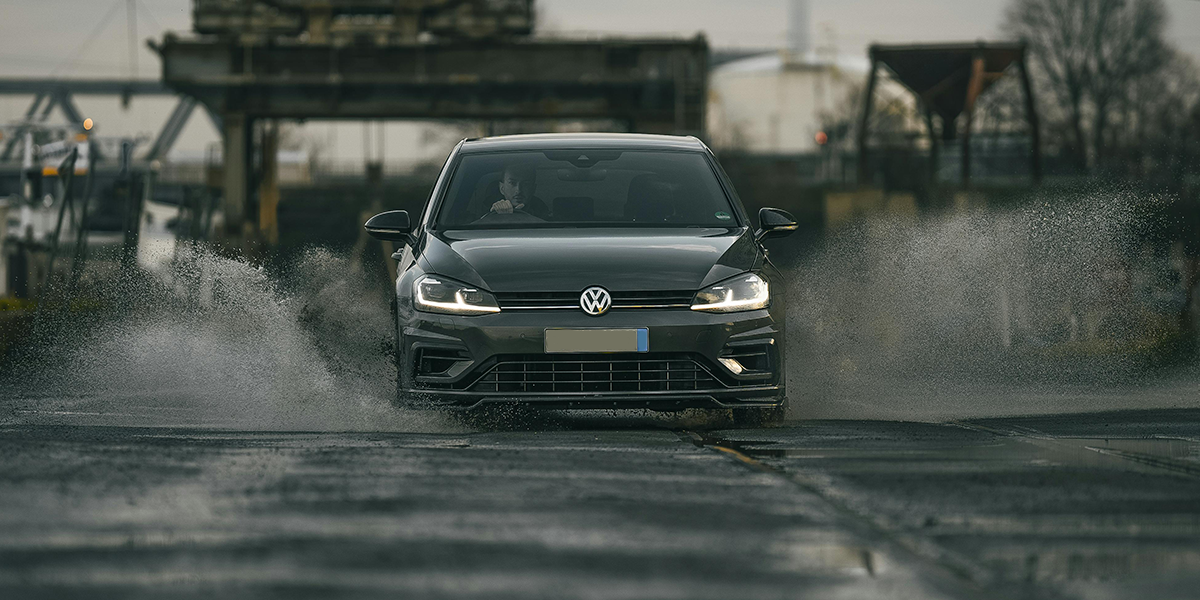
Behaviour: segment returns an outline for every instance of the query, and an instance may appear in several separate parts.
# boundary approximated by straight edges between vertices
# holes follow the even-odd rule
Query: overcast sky
[[[126,77],[131,71],[127,0],[0,0],[0,76],[55,77]],[[552,32],[631,35],[692,35],[703,32],[715,47],[781,47],[787,42],[787,0],[537,0],[541,28]],[[991,39],[999,37],[999,25],[1007,2],[988,0],[811,0],[811,36],[815,45],[836,46],[841,54],[863,57],[870,42],[901,42]],[[160,68],[156,56],[147,49],[144,40],[170,30],[189,32],[191,0],[136,0],[136,74],[145,78],[157,78]],[[115,99],[79,99],[80,109],[103,120],[105,134],[154,134],[169,112],[170,102],[148,100],[135,101],[131,111],[119,111]],[[1165,0],[1171,19],[1168,36],[1177,46],[1200,62],[1200,0]],[[180,152],[197,153],[216,138],[205,119],[192,119],[180,142]],[[339,155],[362,157],[360,126],[318,134],[331,137]],[[420,140],[399,123],[388,128],[389,149],[405,155]],[[28,98],[0,97],[0,123],[20,118],[28,103]]]

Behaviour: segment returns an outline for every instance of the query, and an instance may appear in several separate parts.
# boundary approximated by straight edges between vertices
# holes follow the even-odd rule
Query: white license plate
[[[545,353],[609,353],[632,352],[648,352],[648,328],[638,328],[634,329],[545,329]]]

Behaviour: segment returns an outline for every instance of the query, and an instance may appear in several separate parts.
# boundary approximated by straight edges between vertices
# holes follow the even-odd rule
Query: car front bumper
[[[470,407],[486,403],[520,403],[549,408],[644,408],[670,411],[685,408],[774,407],[784,402],[783,325],[766,309],[737,313],[715,314],[683,309],[615,309],[597,318],[572,310],[523,310],[469,317],[413,312],[400,325],[400,395],[403,400],[449,406]],[[547,354],[544,349],[546,328],[646,328],[649,332],[649,351],[644,353],[596,354]],[[735,374],[719,358],[741,360],[754,368]]]

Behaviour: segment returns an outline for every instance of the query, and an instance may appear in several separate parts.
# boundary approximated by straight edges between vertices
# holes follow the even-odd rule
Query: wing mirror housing
[[[374,238],[386,241],[393,241],[408,242],[411,238],[411,223],[407,211],[401,210],[382,212],[370,218],[364,225],[365,231]]]
[[[755,239],[760,242],[766,239],[785,237],[791,234],[799,227],[793,215],[784,210],[773,208],[761,208],[758,214],[761,228],[755,232]]]

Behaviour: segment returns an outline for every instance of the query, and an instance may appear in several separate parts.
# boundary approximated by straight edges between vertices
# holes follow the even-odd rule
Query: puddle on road
[[[1131,552],[1127,543],[1117,544],[1095,544],[1082,547],[1077,546],[1031,552],[1028,547],[1016,547],[994,548],[984,551],[982,557],[993,568],[999,579],[1011,581],[1045,582],[1062,581],[1116,581],[1137,577],[1182,575],[1200,572],[1200,551],[1175,547],[1161,547],[1141,548]]]
[[[778,543],[771,549],[776,558],[775,568],[781,571],[794,572],[815,572],[820,573],[832,571],[850,575],[874,577],[887,570],[887,562],[884,555],[862,546],[803,542]]]
[[[1130,469],[1129,462],[1146,464],[1150,466],[1200,474],[1200,441],[1180,438],[1049,438],[1010,437],[999,436],[985,443],[931,446],[927,445],[905,446],[901,448],[811,447],[797,447],[775,440],[705,438],[704,444],[729,448],[753,458],[809,460],[887,460],[904,459],[936,461],[986,461],[1009,460],[1044,466],[1110,467],[1119,466]]]
[[[1200,528],[1200,510],[1175,514],[1133,512],[1061,514],[1056,512],[1037,512],[1036,508],[1026,514],[944,514],[920,529],[919,534],[972,557],[1001,583],[1110,582],[1156,577],[1168,584],[1200,571],[1200,552],[1192,542]],[[1200,475],[1200,440],[1172,438],[1057,438],[1030,431],[1031,437],[996,430],[994,438],[954,445],[921,443],[888,447],[802,447],[804,440],[722,439],[705,437],[704,444],[728,448],[755,459],[765,459],[770,468],[786,473],[791,468],[815,467],[836,477],[841,462],[852,471],[867,463],[894,464],[894,469],[945,472],[959,465],[971,470],[995,468],[1000,470],[1054,468],[1136,471],[1160,476],[1193,478]],[[831,567],[870,573],[872,562],[846,547],[829,553],[816,546],[796,549],[798,562],[828,560]],[[862,506],[880,510],[870,497],[879,490],[863,489]],[[897,523],[905,522],[904,515],[896,514]]]
[[[1108,449],[1162,457],[1171,459],[1191,461],[1200,464],[1200,441],[1185,439],[1158,438],[1154,439],[1099,439],[1077,438],[1061,438],[1082,444],[1089,448]]]

